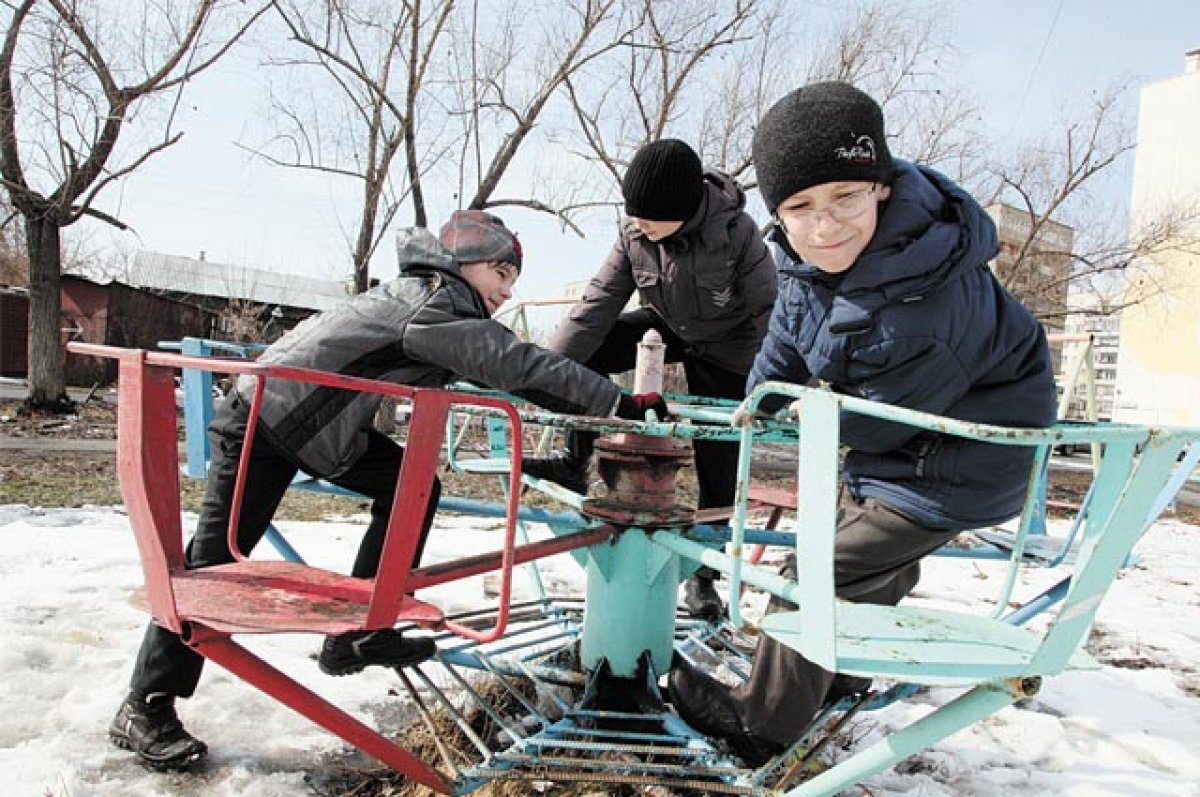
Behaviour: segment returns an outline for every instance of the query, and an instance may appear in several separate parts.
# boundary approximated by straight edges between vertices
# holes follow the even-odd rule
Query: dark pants
[[[700,358],[673,332],[657,313],[644,307],[621,315],[596,351],[585,364],[589,368],[606,376],[632,369],[636,364],[637,347],[646,331],[654,329],[660,333],[666,348],[665,355],[667,363],[683,363],[689,393],[701,396],[740,400],[744,398],[747,374],[727,370]],[[719,442],[695,440],[694,447],[699,496],[698,508],[732,506],[735,496],[738,448],[736,442]],[[580,441],[581,434],[577,432],[568,436],[568,447],[576,453],[590,452],[590,440]]]
[[[242,452],[248,409],[235,393],[218,411],[209,429],[211,457],[198,526],[185,551],[185,562],[189,570],[233,562],[227,543],[227,530],[239,460]],[[371,519],[360,545],[351,573],[354,577],[368,578],[376,576],[404,449],[384,435],[371,430],[367,450],[346,473],[328,481],[372,498]],[[262,537],[298,469],[260,434],[256,434],[245,479],[238,529],[238,550],[248,554]],[[192,696],[200,677],[204,660],[173,633],[150,622],[140,648],[131,680],[131,691],[142,695],[159,692],[181,697]],[[436,478],[412,566],[419,562],[441,491]]]
[[[861,504],[845,502],[839,523],[835,547],[835,590],[840,598],[861,603],[895,605],[915,587],[920,576],[920,559],[954,538],[958,532],[930,528],[916,523],[872,498]],[[757,738],[787,747],[796,741],[827,699],[834,675],[804,658],[797,652],[764,635],[760,637],[749,680],[732,694],[744,727]],[[766,612],[795,611],[796,605],[774,596]],[[783,571],[790,578],[795,579],[794,556]]]

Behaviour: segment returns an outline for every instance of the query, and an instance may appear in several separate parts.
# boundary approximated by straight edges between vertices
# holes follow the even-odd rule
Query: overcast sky
[[[184,142],[158,156],[109,194],[107,204],[138,232],[123,236],[125,246],[194,257],[204,250],[208,259],[324,278],[343,278],[351,270],[344,229],[352,228],[354,208],[324,179],[253,162],[233,142],[242,139],[262,97],[255,68],[247,61],[229,66],[217,77],[199,81],[186,97]],[[965,81],[974,88],[984,113],[983,126],[999,141],[1052,127],[1059,108],[1126,77],[1136,86],[1182,74],[1185,51],[1200,48],[1200,3],[1195,0],[1009,0],[1003,4],[978,0],[948,4],[947,21],[953,43],[962,50]],[[588,240],[562,233],[551,219],[531,212],[508,209],[502,213],[523,237],[528,262],[517,291],[519,299],[559,295],[562,283],[589,277],[610,247],[614,231],[611,214],[596,214],[587,226]],[[390,278],[394,259],[389,242],[372,275]],[[1130,163],[1120,171],[1126,187]],[[93,246],[109,239],[96,235]]]

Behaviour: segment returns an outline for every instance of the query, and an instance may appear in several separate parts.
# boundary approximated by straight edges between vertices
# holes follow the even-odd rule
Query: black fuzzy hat
[[[701,162],[694,150],[684,142],[674,139],[662,139],[644,146],[634,157],[623,178],[622,187],[626,214],[632,217],[657,221],[688,221],[699,208],[703,194],[703,179]]]
[[[889,185],[892,180],[892,160],[886,143],[883,116],[880,106],[868,95],[845,82],[823,82],[804,86],[784,96],[771,107],[760,121],[753,140],[753,158],[761,194],[770,212],[791,195],[815,185],[840,181],[864,181]]]
[[[498,261],[510,263],[520,272],[522,264],[522,249],[519,241],[498,216],[479,210],[461,210],[453,213],[439,231],[439,240],[455,257],[461,265],[485,261]]]

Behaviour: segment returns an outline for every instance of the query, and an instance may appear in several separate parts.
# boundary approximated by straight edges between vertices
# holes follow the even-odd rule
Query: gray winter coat
[[[456,260],[427,229],[411,228],[397,238],[401,276],[301,323],[262,353],[258,362],[308,368],[414,386],[441,387],[463,378],[517,395],[552,411],[607,417],[613,412],[620,389],[609,380],[557,354],[519,340],[511,331],[491,319],[481,298],[462,277]],[[260,425],[267,439],[305,471],[321,477],[338,476],[361,456],[381,397],[275,378],[266,383]],[[237,387],[244,400],[253,396],[253,378],[243,376]]]
[[[616,244],[582,296],[554,335],[548,347],[582,363],[595,353],[636,289],[642,306],[652,308],[697,357],[738,374],[747,374],[766,331],[776,292],[776,275],[771,256],[753,219],[744,211],[745,195],[731,178],[713,171],[705,171],[705,196],[697,213],[673,236],[656,244],[644,236],[628,218],[623,219]]]

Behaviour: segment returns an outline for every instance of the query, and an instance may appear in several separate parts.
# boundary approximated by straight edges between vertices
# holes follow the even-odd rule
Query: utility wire
[[[1052,20],[1043,40],[1038,56],[1028,78],[1019,104],[1010,122],[1007,137],[1011,136],[1022,114],[1033,84],[1061,14],[1065,0],[1059,0]]]

